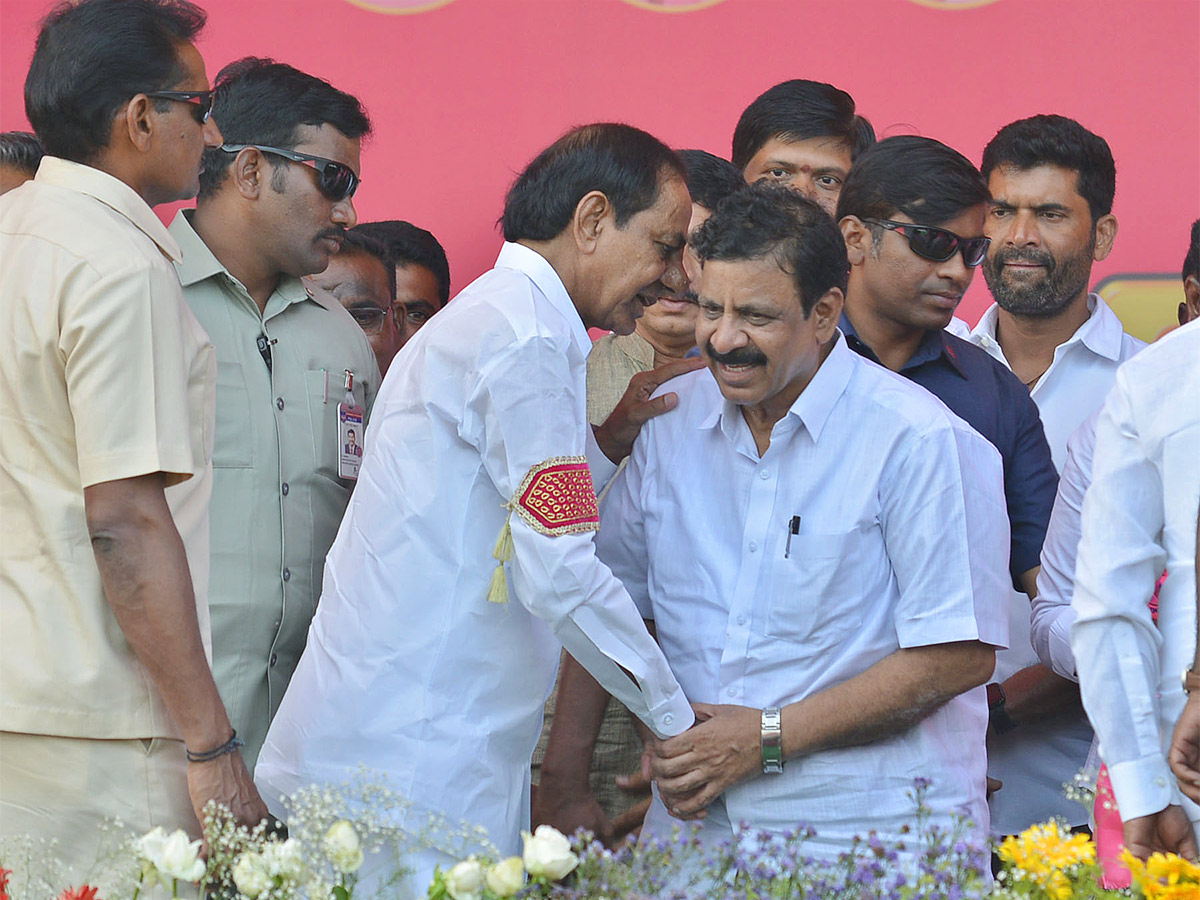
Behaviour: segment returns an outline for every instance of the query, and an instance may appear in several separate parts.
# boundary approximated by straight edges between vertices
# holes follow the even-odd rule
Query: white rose
[[[303,850],[299,842],[292,837],[282,842],[270,842],[265,845],[262,851],[262,859],[268,873],[272,876],[276,876],[289,881],[299,881],[304,875],[304,863]]]
[[[443,879],[447,890],[453,900],[481,900],[484,875],[482,866],[472,855],[467,860],[460,862],[450,869]]]
[[[323,847],[332,864],[343,873],[354,873],[363,863],[364,857],[358,835],[349,821],[342,819],[330,827],[323,840]]]
[[[206,867],[204,862],[199,858],[201,841],[189,841],[187,834],[181,829],[167,836],[161,827],[157,827],[140,838],[137,842],[137,849],[143,860],[151,865],[160,877],[167,879],[175,879],[191,882],[198,882],[204,874]]]
[[[235,884],[242,895],[252,900],[273,886],[273,880],[266,867],[263,857],[259,854],[252,851],[247,851],[240,855],[232,868],[232,876]]]
[[[503,860],[490,868],[486,874],[486,882],[487,888],[500,898],[512,896],[524,886],[525,880],[525,872],[522,858],[514,856]]]
[[[559,880],[571,872],[579,863],[578,857],[571,851],[568,839],[560,832],[548,825],[540,825],[534,834],[523,831],[522,835],[524,843],[523,858],[524,866],[531,876],[536,877],[542,876],[554,880]]]

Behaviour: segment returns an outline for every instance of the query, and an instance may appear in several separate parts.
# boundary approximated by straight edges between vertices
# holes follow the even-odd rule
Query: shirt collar
[[[957,350],[953,347],[953,337],[943,329],[926,331],[913,355],[901,369],[901,373],[908,370],[939,359],[944,360],[959,376],[966,378]],[[868,358],[877,363],[879,359],[874,350],[861,340],[844,310],[840,322],[840,328],[847,338],[847,342],[865,350]]]
[[[581,317],[556,270],[543,256],[533,249],[514,242],[505,242],[494,267],[514,269],[526,275],[569,323],[573,340],[585,357],[590,353],[591,342]]]
[[[142,197],[129,185],[112,175],[94,167],[47,155],[42,159],[35,177],[36,181],[85,194],[101,202],[129,220],[152,240],[168,258],[177,263],[182,256],[178,244]]]
[[[186,288],[212,277],[222,275],[244,292],[245,288],[214,255],[211,250],[195,230],[190,220],[193,210],[181,209],[177,213],[168,231],[177,242],[183,258],[175,263],[182,286]],[[274,299],[277,295],[282,300],[285,308],[293,303],[312,299],[301,280],[295,276],[283,275],[280,280],[268,303],[264,318],[270,318],[274,313]]]
[[[835,334],[833,347],[816,372],[789,409],[787,415],[797,417],[816,443],[830,414],[849,383],[854,363],[853,352],[840,332]],[[700,428],[710,428],[719,424],[725,435],[733,441],[738,430],[745,425],[740,406],[724,398],[718,389],[712,408],[700,424]]]
[[[1089,293],[1087,300],[1090,315],[1070,338],[1059,346],[1065,348],[1076,342],[1080,342],[1095,354],[1114,361],[1120,361],[1123,343],[1124,329],[1120,320],[1099,294]],[[999,306],[994,302],[984,313],[972,333],[972,341],[998,348],[996,337],[996,328]]]

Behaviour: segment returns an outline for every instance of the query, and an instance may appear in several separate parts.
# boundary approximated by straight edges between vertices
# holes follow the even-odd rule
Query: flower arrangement
[[[1174,854],[1154,853],[1144,862],[1125,850],[1120,858],[1132,873],[1134,890],[1146,900],[1198,900],[1200,896],[1200,865],[1186,860]]]

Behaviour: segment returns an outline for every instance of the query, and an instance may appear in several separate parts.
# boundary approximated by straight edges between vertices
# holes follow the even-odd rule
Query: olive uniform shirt
[[[213,637],[213,673],[235,729],[246,742],[243,754],[251,769],[300,656],[321,591],[323,564],[348,502],[353,482],[338,477],[338,405],[345,397],[345,369],[352,371],[354,400],[369,411],[380,378],[375,357],[359,326],[337,301],[313,299],[298,278],[283,276],[262,313],[241,283],[226,270],[192,228],[186,211],[179,212],[169,229],[183,251],[178,270],[186,301],[216,346],[217,402],[211,530],[211,576],[209,600]],[[261,336],[271,363],[269,367],[258,342]]]

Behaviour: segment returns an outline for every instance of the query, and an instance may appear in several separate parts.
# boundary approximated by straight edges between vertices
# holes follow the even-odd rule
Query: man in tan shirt
[[[208,664],[206,590],[214,390],[212,346],[183,303],[172,262],[180,251],[150,207],[196,194],[202,149],[220,139],[207,117],[209,94],[203,61],[191,42],[204,23],[204,11],[182,0],[88,0],[56,10],[43,24],[26,83],[27,114],[48,152],[35,179],[0,198],[0,458],[0,604],[5,630],[0,676],[0,837],[26,833],[56,839],[65,885],[95,865],[100,823],[115,816],[137,831],[159,825],[199,833],[198,815],[209,799],[226,804],[243,822],[257,822],[266,812],[241,759]]]

